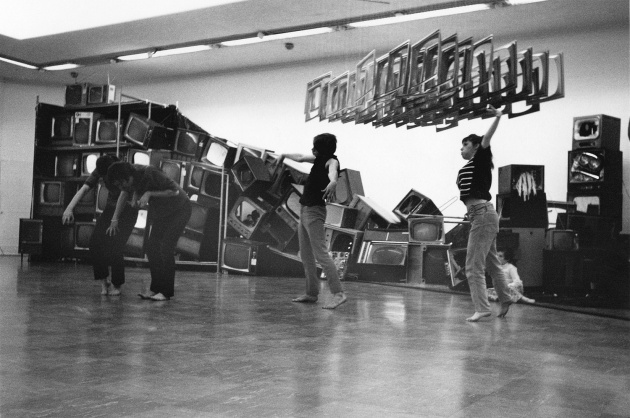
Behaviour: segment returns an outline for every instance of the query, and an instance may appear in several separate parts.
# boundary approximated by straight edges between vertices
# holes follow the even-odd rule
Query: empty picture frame
[[[306,121],[311,120],[320,115],[320,108],[322,101],[323,88],[332,76],[332,72],[329,72],[314,79],[307,83],[305,106],[304,112]]]

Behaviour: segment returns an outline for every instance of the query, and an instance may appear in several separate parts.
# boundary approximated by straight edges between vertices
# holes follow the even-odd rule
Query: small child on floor
[[[497,252],[498,258],[501,264],[509,288],[511,300],[515,303],[519,301],[527,303],[535,303],[535,300],[528,298],[523,295],[524,291],[523,283],[518,274],[516,266],[511,262],[513,259],[511,250],[498,250]],[[488,300],[498,301],[498,297],[494,289],[495,288],[488,288]]]

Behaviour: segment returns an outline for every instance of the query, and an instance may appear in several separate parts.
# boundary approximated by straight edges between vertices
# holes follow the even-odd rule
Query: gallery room
[[[630,311],[630,64],[629,3],[624,0],[354,0],[309,2],[278,0],[193,0],[176,2],[109,2],[107,6],[88,2],[23,2],[0,15],[0,353],[0,416],[425,416],[429,417],[520,416],[623,417],[629,409]]]

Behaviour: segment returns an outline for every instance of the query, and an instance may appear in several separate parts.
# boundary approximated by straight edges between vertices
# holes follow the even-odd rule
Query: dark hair
[[[507,247],[505,248],[499,248],[498,247],[497,252],[503,252],[505,260],[513,264],[515,264],[514,255],[515,257],[514,252],[512,248]]]
[[[480,145],[483,139],[483,136],[479,136],[475,134],[472,134],[462,139],[462,144],[466,142],[470,142],[474,145]]]
[[[102,177],[106,176],[108,172],[108,168],[114,163],[119,161],[119,159],[116,155],[112,154],[105,154],[97,159],[96,164],[96,170],[98,174]]]
[[[122,161],[118,161],[110,165],[107,174],[108,181],[113,183],[127,180],[132,177],[135,172],[134,167],[130,163]]]
[[[318,153],[324,156],[331,156],[335,154],[336,148],[337,140],[335,135],[328,133],[324,133],[316,136],[314,138],[313,146]]]

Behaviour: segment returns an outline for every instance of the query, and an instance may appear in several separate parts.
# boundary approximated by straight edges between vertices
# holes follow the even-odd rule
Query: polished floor
[[[506,417],[630,417],[630,322],[521,304],[513,306],[505,320],[494,317],[474,324],[463,321],[473,311],[469,296],[354,282],[343,283],[350,300],[334,311],[321,310],[322,302],[309,306],[289,301],[303,289],[302,278],[251,277],[187,271],[178,271],[175,298],[167,302],[143,301],[135,295],[148,283],[147,269],[128,268],[127,284],[121,297],[100,296],[100,285],[92,280],[90,266],[70,263],[20,265],[20,257],[0,256],[0,417]]]

